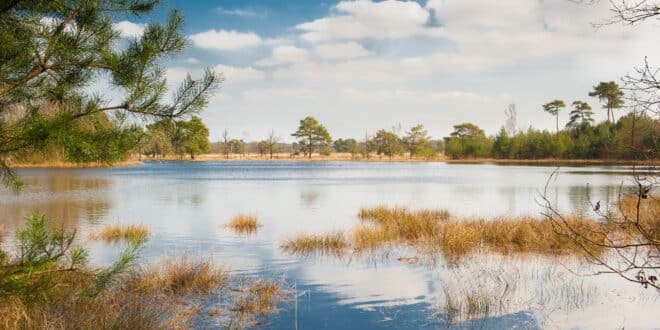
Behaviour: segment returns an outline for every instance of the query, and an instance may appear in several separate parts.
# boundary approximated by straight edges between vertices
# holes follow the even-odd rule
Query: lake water
[[[280,305],[281,312],[268,318],[263,327],[287,329],[442,328],[446,325],[441,310],[447,291],[486,287],[505,276],[519,283],[505,306],[485,320],[473,320],[456,326],[496,328],[531,328],[600,327],[659,328],[660,324],[654,316],[660,306],[656,293],[612,277],[578,277],[568,271],[576,261],[527,256],[523,258],[489,255],[474,258],[455,268],[442,263],[411,265],[397,261],[398,257],[414,255],[414,251],[399,249],[378,257],[348,259],[289,256],[279,248],[281,240],[303,233],[319,233],[334,230],[348,230],[358,223],[357,214],[360,208],[384,205],[448,210],[453,214],[475,217],[493,217],[515,215],[538,215],[542,210],[537,201],[555,167],[480,164],[318,162],[147,162],[144,166],[107,169],[25,170],[18,171],[28,186],[19,195],[0,189],[0,224],[11,230],[23,222],[22,218],[32,210],[41,211],[73,228],[78,228],[82,235],[108,223],[140,223],[148,226],[153,234],[142,256],[145,262],[185,254],[213,260],[229,266],[233,272],[251,277],[284,278],[297,297]],[[548,197],[562,210],[590,210],[589,202],[614,200],[621,189],[630,183],[629,167],[562,167],[548,185]],[[238,213],[254,214],[263,225],[254,236],[238,236],[222,226]],[[116,255],[119,247],[97,242],[86,242],[92,249],[94,263],[105,264]],[[575,289],[582,293],[583,298],[572,299]]]

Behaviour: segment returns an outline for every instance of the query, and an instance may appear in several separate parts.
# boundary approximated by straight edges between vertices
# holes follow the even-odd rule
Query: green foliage
[[[586,123],[593,124],[594,119],[592,118],[593,114],[591,106],[587,103],[582,101],[575,101],[571,104],[573,105],[573,109],[570,113],[570,119],[566,126],[567,127],[575,127],[581,124]]]
[[[462,123],[464,124],[454,125],[454,132],[452,132],[450,137],[445,138],[445,154],[452,158],[464,158],[489,157],[492,145],[492,140],[486,137],[485,132],[476,125],[469,123]]]
[[[162,60],[182,52],[186,41],[179,31],[183,25],[183,17],[173,10],[165,24],[149,23],[142,36],[129,39],[126,46],[119,47],[119,34],[111,24],[113,18],[148,14],[159,1],[151,0],[126,0],[118,1],[88,0],[84,1],[13,1],[2,6],[0,13],[0,121],[0,168],[5,183],[18,185],[18,181],[8,165],[10,161],[29,154],[37,154],[47,150],[57,150],[67,161],[80,162],[94,161],[111,163],[124,157],[140,140],[138,120],[150,121],[165,118],[182,118],[198,112],[205,107],[208,98],[221,81],[221,77],[208,70],[200,80],[194,80],[187,76],[168,103],[165,99],[167,89]],[[121,94],[119,103],[111,104],[100,95],[90,94],[88,87],[98,79],[107,79]]]
[[[596,97],[603,103],[604,101],[603,108],[607,110],[608,121],[615,121],[613,109],[617,109],[622,107],[624,103],[623,99],[624,93],[620,89],[617,83],[613,81],[608,82],[600,82],[599,85],[593,87],[593,91],[589,93],[589,96]]]
[[[87,264],[88,258],[88,253],[82,246],[73,246],[75,232],[67,232],[60,227],[54,226],[44,214],[33,213],[26,217],[26,226],[15,233],[16,249],[12,254],[0,250],[0,304],[6,303],[11,299],[18,299],[24,306],[32,306],[54,302],[64,296],[78,296],[82,299],[93,297],[124,273],[136,258],[144,242],[140,241],[130,242],[117,261],[111,267],[99,269],[90,269]],[[72,288],[66,284],[73,281],[79,284],[80,291],[71,292]]]
[[[372,140],[372,143],[377,154],[387,156],[391,159],[396,155],[402,155],[404,151],[404,145],[402,140],[396,133],[382,129],[378,131]]]
[[[147,129],[144,147],[145,154],[153,156],[166,156],[173,153],[180,156],[188,153],[193,160],[195,155],[210,152],[209,131],[199,116],[193,116],[189,121],[175,121],[164,119],[153,124],[147,125]]]
[[[560,100],[554,100],[543,105],[543,110],[556,117],[556,128],[557,132],[559,132],[559,128],[558,117],[560,110],[565,107],[565,105],[564,101]]]
[[[206,153],[210,151],[209,132],[208,128],[205,126],[200,117],[194,116],[188,121],[181,121],[176,123],[177,129],[177,146],[180,146],[180,149],[191,156],[193,160],[196,154]]]
[[[588,120],[578,123],[562,131],[558,135],[545,131],[541,131],[531,128],[524,132],[520,132],[510,137],[505,130],[501,129],[495,137],[492,150],[492,157],[506,159],[534,159],[556,157],[556,158],[575,159],[611,158],[620,159],[655,159],[658,155],[658,135],[660,131],[660,121],[643,114],[630,114],[623,117],[615,124],[604,122],[593,127]]]
[[[313,117],[309,116],[299,121],[299,127],[297,131],[291,135],[299,139],[299,142],[302,148],[301,149],[310,159],[312,154],[315,150],[319,150],[321,153],[329,151],[329,146],[332,141],[332,139],[326,128]]]
[[[428,135],[428,131],[424,129],[424,125],[418,124],[420,125],[413,126],[405,135],[402,140],[406,148],[409,153],[411,160],[413,156],[421,156],[427,158],[435,156],[435,152],[434,151],[429,144],[430,137]]]
[[[358,147],[358,143],[355,139],[351,138],[347,138],[349,139],[338,139],[333,142],[333,147],[334,151],[342,153],[349,153],[352,155],[356,155],[359,151]]]

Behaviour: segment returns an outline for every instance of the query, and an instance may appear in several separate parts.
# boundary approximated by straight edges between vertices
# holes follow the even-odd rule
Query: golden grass
[[[239,215],[234,216],[230,222],[225,226],[231,229],[238,234],[252,234],[256,232],[260,226],[255,216],[251,215],[241,214],[237,214]]]
[[[348,246],[348,243],[345,236],[342,232],[333,232],[320,235],[300,235],[292,239],[285,240],[280,247],[285,251],[292,254],[298,254],[307,255],[317,253],[323,255],[341,255]]]
[[[167,259],[156,265],[149,267],[144,270],[137,273],[133,273],[126,283],[136,290],[151,292],[158,290],[162,290],[169,295],[208,294],[214,290],[220,289],[227,281],[229,277],[229,272],[222,268],[216,266],[209,262],[196,261],[189,258],[182,257]]]
[[[412,211],[402,207],[389,208],[384,206],[377,207],[368,209],[362,208],[357,216],[364,222],[374,224],[378,230],[384,231],[388,237],[409,241],[432,238],[436,236],[441,223],[449,218],[449,213],[445,211],[423,210]],[[366,230],[361,232],[366,234]]]
[[[106,225],[99,231],[92,232],[88,235],[89,239],[96,240],[103,240],[107,242],[116,242],[122,240],[131,240],[144,241],[148,239],[150,232],[147,226],[135,224],[129,225]]]
[[[251,326],[256,324],[255,319],[277,311],[276,306],[287,295],[278,282],[263,280],[250,281],[245,287],[237,289],[230,287],[234,281],[227,270],[210,262],[182,258],[166,259],[157,264],[132,270],[98,296],[92,298],[77,294],[89,284],[83,279],[64,274],[59,283],[63,288],[62,294],[53,300],[37,305],[27,305],[17,299],[10,297],[0,297],[0,329],[24,329],[33,328],[56,329],[186,329],[198,327],[197,321],[202,314],[217,318],[217,327],[232,328]]]
[[[351,230],[346,235],[339,232],[323,235],[305,235],[283,242],[282,248],[290,252],[306,255],[317,253],[339,255],[346,251],[363,252],[372,251],[385,246],[401,244],[414,246],[428,253],[441,253],[449,263],[456,262],[467,256],[482,250],[488,250],[504,254],[519,253],[530,253],[550,255],[582,254],[585,246],[591,253],[598,254],[604,252],[603,248],[583,240],[583,247],[567,237],[555,234],[552,222],[548,219],[528,217],[485,219],[466,219],[452,218],[447,211],[421,210],[410,210],[406,208],[380,206],[373,208],[362,208],[358,215],[362,224]],[[573,216],[566,219],[568,224],[584,233],[589,240],[599,243],[605,240],[603,224],[585,217]]]

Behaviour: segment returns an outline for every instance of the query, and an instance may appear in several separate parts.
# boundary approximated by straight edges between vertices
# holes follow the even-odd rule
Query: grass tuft
[[[348,243],[344,234],[340,232],[333,232],[321,235],[301,235],[293,239],[285,240],[281,246],[283,250],[289,253],[294,254],[308,255],[316,253],[323,255],[341,255],[348,246]]]
[[[137,224],[125,225],[120,225],[106,225],[99,231],[92,232],[88,235],[89,239],[96,240],[103,240],[107,242],[117,242],[122,240],[131,241],[146,241],[150,235],[150,231],[146,226]]]
[[[243,214],[239,214],[232,218],[232,219],[226,226],[231,229],[238,234],[253,234],[257,231],[260,226],[255,216]]]

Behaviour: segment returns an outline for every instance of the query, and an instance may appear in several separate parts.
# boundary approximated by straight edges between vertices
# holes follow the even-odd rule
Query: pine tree
[[[118,17],[134,17],[151,12],[159,1],[153,0],[73,0],[68,1],[4,1],[0,6],[0,109],[0,173],[6,184],[20,188],[20,181],[11,170],[10,161],[16,154],[38,151],[53,143],[59,143],[65,150],[66,160],[81,162],[94,161],[112,163],[133,147],[140,131],[136,122],[186,117],[204,108],[210,95],[222,79],[210,69],[199,81],[187,76],[168,103],[164,100],[167,93],[165,71],[160,64],[164,58],[181,53],[186,41],[180,33],[184,18],[174,9],[165,24],[149,23],[141,36],[120,40],[119,32],[113,28],[112,21]],[[104,77],[121,93],[120,100],[115,102],[97,94],[89,94],[87,87]],[[92,129],[82,127],[86,121],[94,123],[93,117],[109,121],[112,125],[94,124]]]

